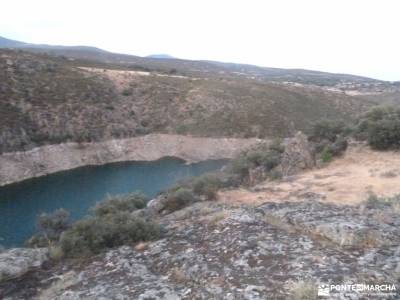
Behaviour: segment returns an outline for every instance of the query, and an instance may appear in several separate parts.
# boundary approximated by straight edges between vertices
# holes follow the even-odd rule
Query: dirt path
[[[160,73],[144,71],[123,70],[105,69],[95,68],[83,67],[79,67],[79,69],[86,71],[103,75],[110,79],[116,86],[119,91],[122,91],[124,88],[129,87],[129,84],[134,81],[137,76],[150,76],[167,77],[185,79],[197,80],[199,78],[190,77],[179,75],[164,74]]]
[[[268,201],[297,201],[303,199],[318,198],[324,201],[343,204],[356,204],[366,199],[370,193],[374,193],[380,196],[392,196],[400,193],[400,152],[379,152],[373,151],[363,145],[355,144],[348,149],[344,157],[336,159],[324,168],[312,170],[305,173],[276,182],[266,182],[257,186],[251,191],[243,189],[223,192],[219,195],[222,201],[234,201],[240,203],[252,203],[256,204]]]

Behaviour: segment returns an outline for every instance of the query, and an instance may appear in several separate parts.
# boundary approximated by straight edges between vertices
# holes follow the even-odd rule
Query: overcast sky
[[[286,68],[301,68],[343,73],[349,73],[389,80],[400,80],[400,0],[245,0],[241,1],[229,0],[125,0],[94,1],[90,0],[1,0],[0,36],[35,43],[71,45],[92,45],[111,51],[143,56],[158,53],[166,53],[180,58],[191,59],[204,59],[254,64],[264,66]]]

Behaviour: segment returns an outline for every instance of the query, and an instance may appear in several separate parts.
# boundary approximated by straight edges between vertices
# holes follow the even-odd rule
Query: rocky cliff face
[[[147,161],[156,160],[165,157],[177,157],[189,162],[197,162],[205,160],[231,158],[244,149],[262,141],[257,139],[213,138],[198,138],[186,136],[161,134],[152,134],[144,136],[126,139],[113,140],[96,143],[69,143],[39,147],[28,151],[0,154],[0,186],[30,178],[88,165],[98,165],[115,162],[128,161]]]

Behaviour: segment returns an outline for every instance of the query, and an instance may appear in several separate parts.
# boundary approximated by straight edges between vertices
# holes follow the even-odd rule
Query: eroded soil
[[[265,182],[249,190],[245,189],[226,191],[220,193],[220,199],[223,201],[251,204],[257,204],[269,201],[302,201],[306,199],[317,199],[323,202],[342,204],[357,204],[367,199],[370,194],[374,194],[385,197],[389,197],[400,193],[400,153],[392,151],[382,152],[373,151],[362,144],[352,144],[343,157],[337,159],[319,169],[316,169],[278,181],[270,182]]]

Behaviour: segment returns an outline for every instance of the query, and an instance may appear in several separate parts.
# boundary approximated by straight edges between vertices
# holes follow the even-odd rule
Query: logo
[[[320,284],[318,287],[318,296],[330,296],[330,286],[327,284]]]
[[[397,287],[393,284],[380,284],[353,283],[349,284],[319,284],[318,291],[317,295],[323,297],[329,297],[333,294],[342,294],[347,293],[362,294],[370,296],[377,296],[381,297],[396,296],[397,294]]]

